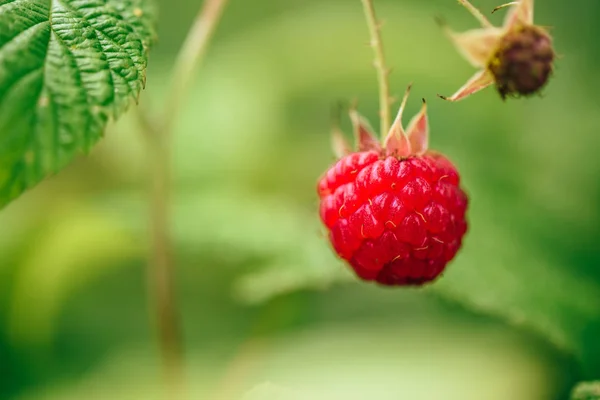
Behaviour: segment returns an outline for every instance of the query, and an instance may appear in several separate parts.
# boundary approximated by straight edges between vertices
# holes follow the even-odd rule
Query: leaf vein
[[[49,20],[46,20],[35,23],[35,24],[30,26],[26,29],[20,32],[15,36],[1,45],[0,46],[0,51],[6,46],[12,42],[16,40],[23,35],[27,33],[35,28],[40,26],[41,25],[46,23],[50,23]]]
[[[101,54],[103,54],[106,59],[111,79],[110,84],[112,88],[113,98],[118,98],[119,96],[114,79],[114,74],[118,75],[125,80],[130,94],[135,98],[140,89],[135,83],[140,79],[136,76],[133,80],[126,76],[119,70],[111,66],[111,58],[109,54],[114,52],[108,52],[101,38],[110,42],[121,51],[121,54],[125,55],[136,68],[139,72],[140,66],[134,60],[127,48],[123,46],[115,40],[105,31],[96,27],[93,21],[86,17],[85,15],[62,0],[56,0],[67,9],[87,23],[87,25],[93,29],[97,40],[102,49]]]
[[[146,66],[135,61],[133,56],[128,48],[125,47],[114,39],[109,33],[102,29],[97,28],[94,24],[95,21],[89,19],[86,15],[75,9],[71,5],[66,3],[62,0],[55,0],[62,4],[66,8],[70,10],[77,15],[83,20],[87,22],[89,27],[91,27],[95,32],[100,33],[121,50],[129,59],[136,68],[136,69],[141,70]],[[138,32],[132,28],[132,32],[137,36],[139,36]],[[143,45],[142,41],[139,39],[135,39],[142,45]]]
[[[8,1],[2,4],[0,4],[0,12],[2,12],[2,8],[6,6],[11,5],[13,3],[15,3],[19,1],[24,1],[22,0],[8,0]]]

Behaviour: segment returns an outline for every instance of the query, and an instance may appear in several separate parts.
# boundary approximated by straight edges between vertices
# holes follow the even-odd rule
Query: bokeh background
[[[452,94],[474,71],[454,50],[433,21],[440,14],[456,29],[475,28],[478,23],[453,0],[375,0],[378,15],[385,20],[384,35],[393,92],[400,97],[409,81],[415,82],[406,117],[418,110],[421,96],[429,99],[432,147],[445,153],[457,164],[471,198],[470,229],[462,251],[439,281],[423,290],[386,289],[358,282],[331,253],[318,220],[315,182],[333,160],[329,147],[330,108],[335,102],[358,100],[359,110],[377,126],[377,88],[361,5],[357,0],[231,0],[178,122],[174,142],[174,193],[171,206],[177,268],[177,294],[184,325],[188,385],[191,399],[489,399],[534,400],[567,398],[576,380],[600,378],[600,152],[599,1],[536,1],[536,22],[551,27],[560,56],[553,79],[540,97],[502,102],[492,88],[456,105],[437,100],[436,93]],[[160,364],[146,290],[148,164],[141,132],[130,112],[108,129],[105,140],[88,155],[0,211],[0,399],[160,399]],[[152,53],[143,106],[160,109],[175,55],[201,2],[160,0],[159,44]],[[499,4],[494,0],[474,1],[486,13]],[[491,20],[501,23],[502,11]]]

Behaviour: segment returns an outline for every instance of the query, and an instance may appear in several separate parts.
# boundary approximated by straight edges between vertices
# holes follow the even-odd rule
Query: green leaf
[[[151,0],[0,0],[0,208],[47,176],[57,172],[66,165],[80,152],[87,152],[100,139],[109,118],[117,118],[127,107],[131,99],[137,100],[140,90],[144,87],[148,50],[155,40],[154,26],[155,14]]]
[[[590,382],[582,382],[575,386],[571,394],[571,400],[600,400],[600,381],[592,381]]]

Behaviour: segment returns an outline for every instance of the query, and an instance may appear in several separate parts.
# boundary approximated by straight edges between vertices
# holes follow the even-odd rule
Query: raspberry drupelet
[[[340,132],[334,134],[334,148],[340,159],[323,175],[318,184],[321,220],[329,231],[329,238],[336,253],[349,264],[361,279],[387,285],[421,285],[438,277],[460,249],[467,226],[465,216],[468,200],[460,185],[460,177],[454,165],[443,155],[428,150],[428,125],[425,100],[420,112],[411,121],[406,131],[402,128],[401,117],[409,94],[410,86],[405,94],[396,119],[382,145],[374,138],[368,125],[355,111],[350,111],[359,150],[351,153]]]

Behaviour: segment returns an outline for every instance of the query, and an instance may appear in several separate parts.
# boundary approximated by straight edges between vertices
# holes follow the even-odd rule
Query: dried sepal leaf
[[[475,29],[460,33],[453,32],[447,25],[443,25],[444,32],[454,44],[461,55],[473,66],[479,68],[485,68],[498,44],[504,30],[495,27]]]
[[[427,105],[425,99],[422,99],[423,103],[420,111],[411,120],[406,130],[406,133],[410,143],[412,154],[417,155],[422,155],[428,150],[429,138],[429,128],[427,112]]]
[[[334,154],[337,158],[341,158],[351,153],[352,151],[352,147],[350,143],[349,143],[340,127],[341,112],[344,106],[341,102],[339,102],[331,107],[331,127],[330,136],[331,146]]]
[[[401,127],[397,125],[393,125],[389,132],[387,136],[384,144],[386,151],[386,155],[393,156],[401,158],[409,157],[412,153],[411,143],[405,133],[401,131]]]
[[[441,98],[445,100],[454,102],[459,101],[477,92],[490,86],[495,83],[494,77],[491,72],[487,70],[481,70],[471,77],[467,83],[463,86],[455,93],[451,96],[447,97],[442,95],[437,95]]]
[[[492,14],[501,9],[515,5],[516,5],[520,2],[518,1],[514,1],[512,2],[506,3],[496,7],[492,10]]]
[[[334,126],[331,131],[331,141],[332,149],[334,154],[337,158],[341,158],[351,153],[352,151],[352,147],[345,138],[343,133],[338,126]]]
[[[411,155],[412,151],[410,142],[402,125],[402,117],[410,92],[412,84],[407,87],[396,117],[384,141],[384,147],[386,151],[386,154],[398,157],[407,157]]]
[[[514,2],[507,4],[512,6],[512,7],[506,16],[503,25],[506,30],[510,30],[516,27],[524,25],[532,25],[534,20],[534,0],[521,0],[518,2]]]
[[[373,130],[366,119],[359,114],[353,107],[349,113],[352,124],[358,151],[369,151],[373,150],[377,151],[381,151],[381,147],[379,141],[377,140]]]

